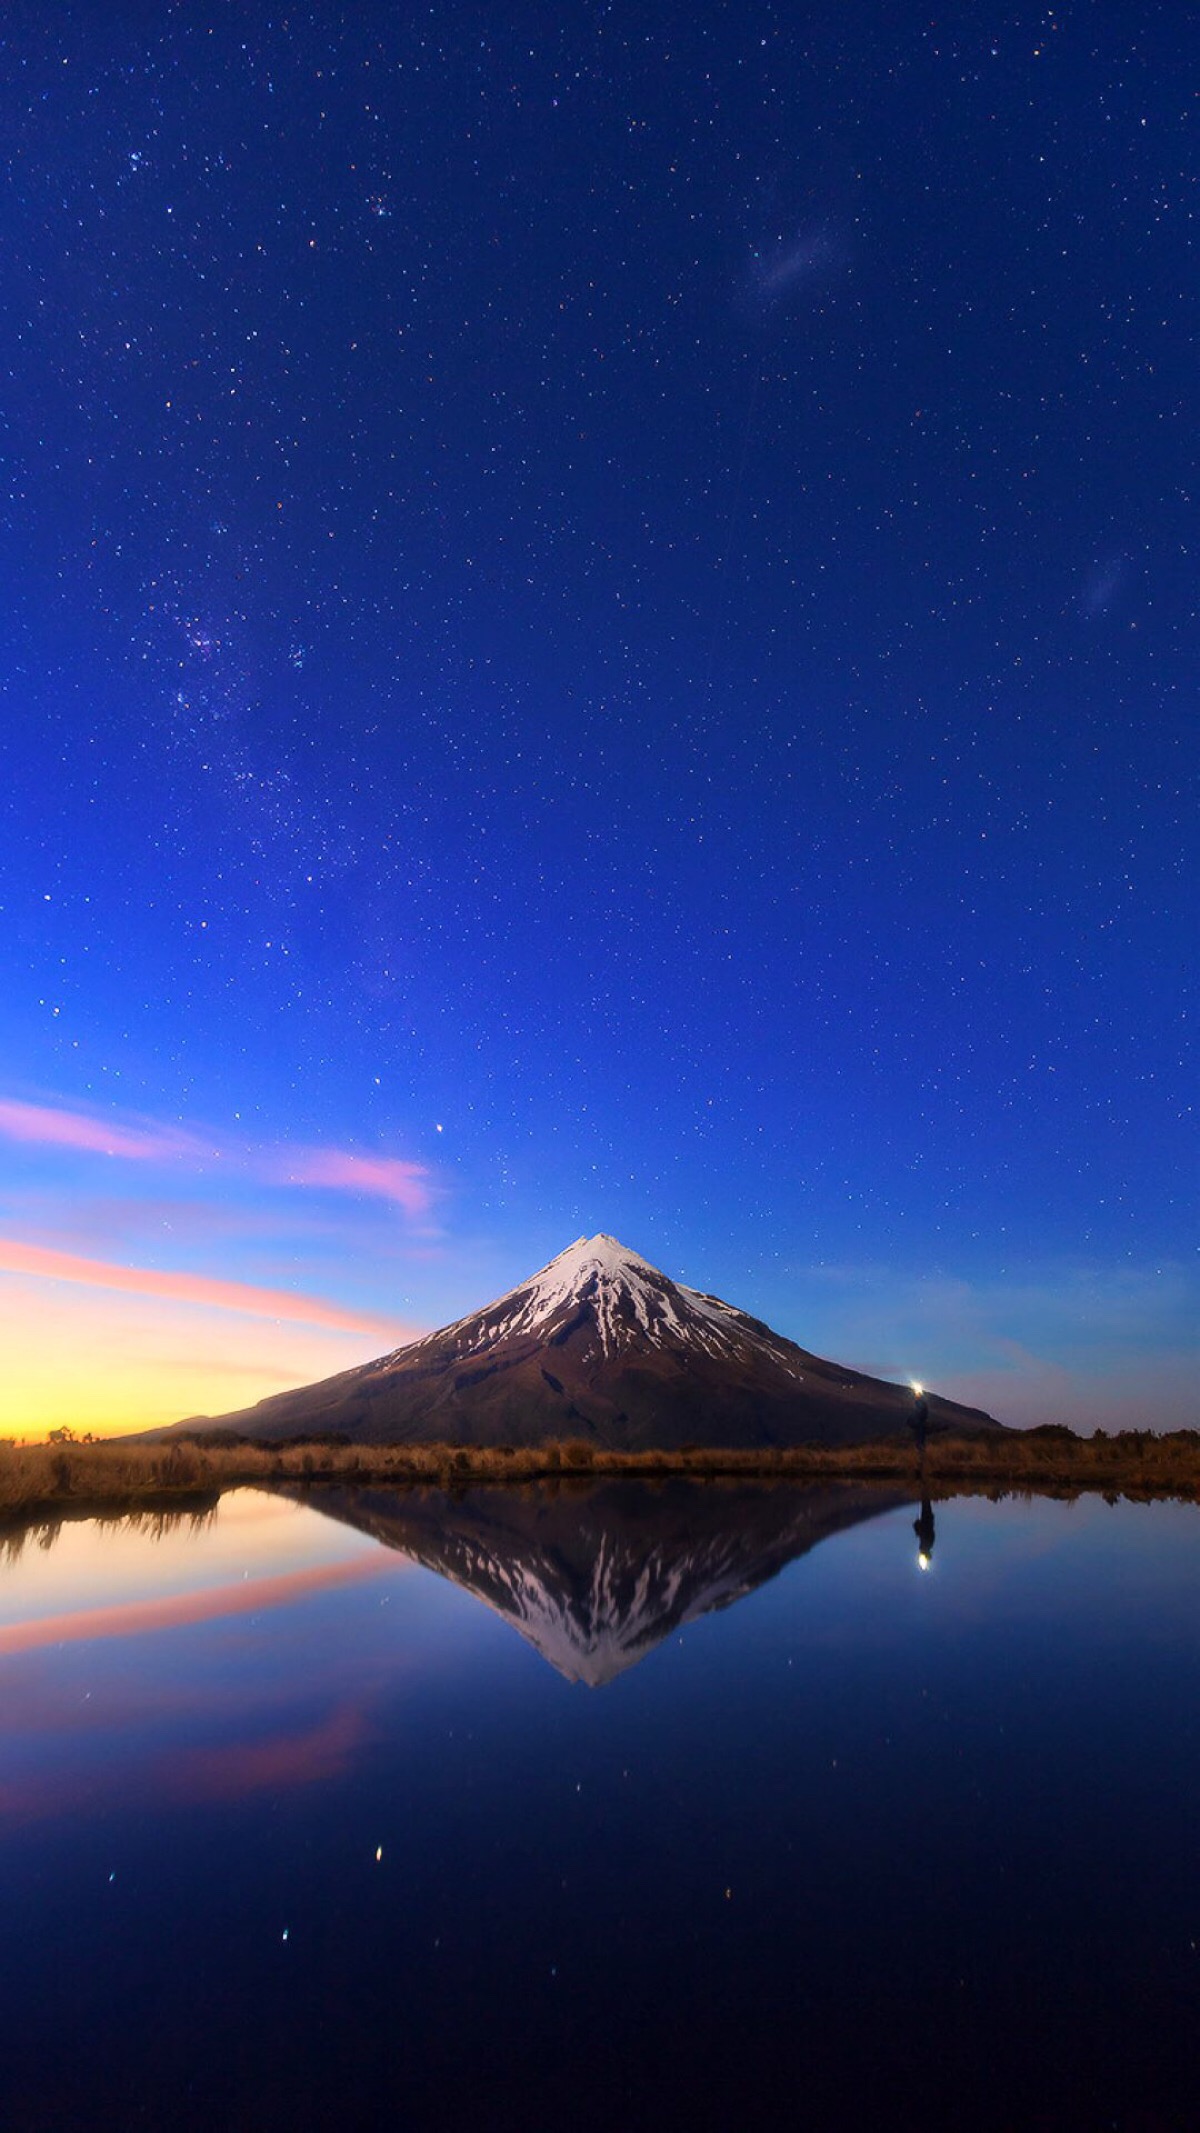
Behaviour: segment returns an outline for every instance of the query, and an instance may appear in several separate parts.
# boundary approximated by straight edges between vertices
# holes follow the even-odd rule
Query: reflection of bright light
[[[924,1389],[923,1385],[916,1381],[910,1381],[913,1393],[918,1397],[922,1396]]]
[[[924,1572],[931,1570],[931,1557],[923,1550],[919,1551],[917,1560],[920,1570]]]

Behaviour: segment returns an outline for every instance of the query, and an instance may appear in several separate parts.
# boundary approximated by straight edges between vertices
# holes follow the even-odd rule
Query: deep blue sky
[[[1197,670],[1196,14],[1146,5],[917,9],[905,4],[490,7],[23,6],[1,25],[0,412],[3,421],[0,1101],[26,1107],[0,1144],[0,1229],[25,1245],[127,1266],[295,1289],[410,1324],[432,1324],[506,1286],[580,1232],[603,1228],[817,1348],[985,1395],[997,1413],[1192,1418],[1188,1286],[1198,1204],[1185,1014],[1193,922]],[[421,1166],[426,1197],[277,1187],[290,1148]],[[62,1116],[146,1136],[142,1152],[95,1154]]]

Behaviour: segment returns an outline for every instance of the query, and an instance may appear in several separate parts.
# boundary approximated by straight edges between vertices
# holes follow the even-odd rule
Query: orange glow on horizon
[[[221,1415],[249,1407],[270,1394],[318,1381],[367,1361],[413,1336],[411,1329],[364,1317],[357,1321],[331,1310],[326,1325],[221,1308],[194,1294],[190,1282],[184,1295],[160,1295],[11,1271],[0,1278],[0,1348],[6,1365],[0,1376],[0,1436],[41,1441],[53,1427],[114,1437],[192,1417]]]

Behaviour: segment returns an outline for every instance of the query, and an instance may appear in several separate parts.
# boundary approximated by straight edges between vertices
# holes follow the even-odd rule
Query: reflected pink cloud
[[[344,1773],[369,1734],[365,1709],[355,1704],[343,1704],[309,1727],[259,1740],[191,1751],[174,1758],[159,1771],[154,1790],[179,1802],[239,1800],[257,1792],[325,1782]]]
[[[396,1338],[396,1321],[358,1312],[290,1291],[196,1275],[132,1267],[61,1252],[9,1238],[0,1238],[0,1271],[27,1275],[215,1307],[251,1315]]]
[[[28,1777],[0,1781],[0,1825],[62,1819],[102,1807],[115,1793],[127,1804],[132,1794],[156,1802],[168,1797],[174,1804],[235,1801],[259,1792],[330,1781],[348,1769],[370,1733],[367,1706],[344,1701],[311,1725],[278,1731],[263,1739],[148,1758],[135,1763],[95,1764],[88,1775],[78,1768],[43,1769]]]
[[[168,1683],[157,1672],[134,1667],[108,1676],[102,1703],[63,1692],[62,1677],[54,1663],[45,1663],[40,1649],[13,1656],[3,1668],[3,1732],[7,1745],[37,1743],[42,1752],[63,1756],[65,1742],[70,1756],[87,1754],[86,1742],[104,1735],[134,1737],[140,1728],[178,1724],[192,1727],[256,1721],[260,1726],[281,1720],[294,1703],[294,1686],[286,1680],[264,1684],[260,1679],[217,1678],[202,1682],[184,1668]]]
[[[23,1824],[36,1820],[53,1819],[63,1814],[78,1812],[81,1808],[94,1804],[97,1794],[96,1784],[70,1774],[47,1777],[41,1774],[30,1780],[0,1780],[0,1824]]]
[[[47,1647],[145,1634],[227,1618],[250,1615],[293,1604],[319,1592],[368,1581],[387,1571],[373,1555],[355,1560],[138,1601],[62,1613],[0,1626],[0,1657]]]

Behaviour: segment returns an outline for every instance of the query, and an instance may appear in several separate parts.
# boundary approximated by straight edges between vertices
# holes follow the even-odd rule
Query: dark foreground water
[[[552,1495],[315,1493],[305,1504],[242,1491],[206,1520],[154,1528],[76,1523],[27,1539],[0,1567],[0,2120],[7,2133],[37,2128],[434,2129],[843,2127],[1173,2129],[1200,2125],[1200,1511],[1190,1505],[951,1500],[930,1516],[892,1492],[677,1486]]]

